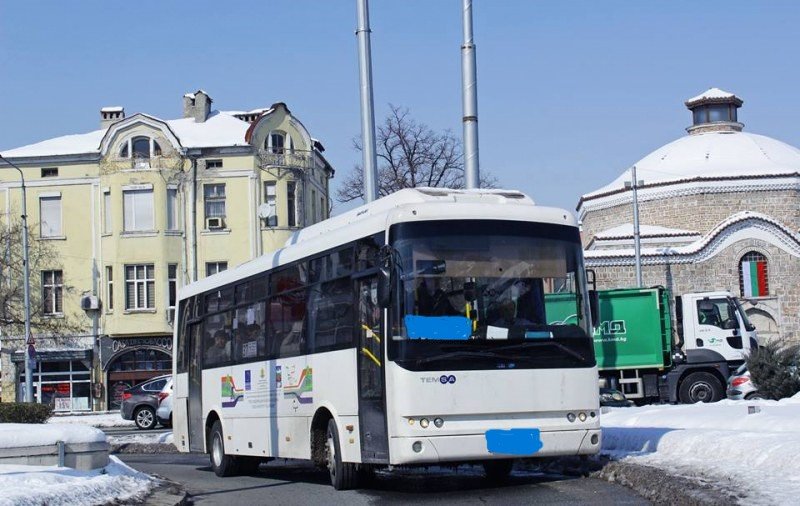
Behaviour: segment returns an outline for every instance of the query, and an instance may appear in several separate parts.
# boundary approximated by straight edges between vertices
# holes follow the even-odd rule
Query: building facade
[[[675,295],[696,291],[727,290],[740,297],[747,313],[764,339],[800,340],[800,200],[800,150],[775,139],[745,132],[737,116],[743,100],[733,94],[714,88],[685,102],[694,119],[687,135],[656,150],[636,163],[642,273],[644,286],[664,285]],[[581,222],[587,266],[596,272],[598,288],[630,287],[636,284],[635,268],[632,168],[608,185],[581,197],[577,208]]]
[[[38,402],[51,402],[57,410],[116,409],[124,388],[171,370],[173,316],[177,289],[186,283],[209,276],[279,248],[296,230],[329,217],[329,182],[335,172],[323,155],[324,148],[282,102],[253,111],[220,111],[212,109],[212,98],[201,90],[183,96],[183,118],[168,121],[143,113],[126,116],[123,107],[101,108],[101,129],[84,134],[61,137],[3,152],[3,157],[23,169],[26,185],[28,224],[32,241],[39,241],[47,253],[30,271],[31,289],[42,316],[72,322],[69,333],[48,334],[35,328],[34,394]],[[21,329],[5,326],[2,337],[2,401],[24,399],[25,347]],[[19,174],[0,161],[0,225],[10,226],[21,213],[21,187]]]

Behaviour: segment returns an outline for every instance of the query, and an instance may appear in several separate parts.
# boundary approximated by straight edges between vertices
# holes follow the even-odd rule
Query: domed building
[[[715,88],[685,102],[694,119],[688,134],[654,151],[637,162],[611,183],[581,197],[577,209],[581,221],[587,267],[595,270],[598,289],[636,286],[633,214],[634,172],[639,214],[643,286],[664,285],[675,295],[696,291],[727,290],[740,297],[749,316],[764,339],[786,338],[800,341],[800,197],[800,150],[772,138],[743,131],[744,125],[738,121],[738,110],[744,102],[735,95]]]

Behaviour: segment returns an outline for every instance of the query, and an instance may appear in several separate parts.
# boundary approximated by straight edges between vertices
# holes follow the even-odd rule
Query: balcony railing
[[[269,149],[259,149],[258,154],[262,167],[273,167],[296,168],[308,169],[314,167],[314,156],[312,151],[280,148],[280,149],[273,148]]]

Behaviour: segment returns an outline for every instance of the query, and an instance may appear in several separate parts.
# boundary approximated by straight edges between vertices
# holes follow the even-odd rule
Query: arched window
[[[754,251],[750,251],[743,256],[739,263],[740,285],[741,295],[746,298],[767,296],[769,293],[767,258],[762,254]]]
[[[285,135],[281,132],[271,132],[267,138],[265,147],[268,152],[278,154],[283,154],[285,147]]]
[[[152,143],[153,145],[153,149],[152,156],[161,156],[162,154],[162,150],[159,144],[158,144],[154,139]]]
[[[131,142],[132,146],[133,158],[150,158],[150,139],[147,137],[134,137]]]
[[[122,147],[120,151],[120,158],[128,158],[129,156],[129,151],[128,144],[129,143],[125,142]]]

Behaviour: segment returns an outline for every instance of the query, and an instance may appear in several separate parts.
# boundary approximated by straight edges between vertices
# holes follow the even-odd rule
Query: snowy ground
[[[62,415],[57,414],[51,417],[48,423],[63,423],[89,425],[95,427],[135,427],[134,420],[127,420],[123,419],[119,411],[110,411],[112,412]]]
[[[142,500],[155,485],[155,481],[150,477],[127,466],[115,457],[111,456],[111,462],[105,468],[91,471],[79,471],[69,468],[44,466],[0,465],[0,506],[39,506],[45,504],[49,506],[68,505],[91,505],[106,504],[119,501]]]
[[[174,443],[173,434],[172,432],[159,433],[148,433],[146,430],[141,433],[126,435],[108,435],[107,439],[110,444],[129,444],[133,443],[146,444],[152,444],[163,443],[167,444]]]
[[[678,405],[660,405],[629,408],[614,408],[600,416],[603,429],[603,455],[630,463],[650,465],[684,477],[698,477],[718,483],[721,488],[735,487],[747,495],[746,502],[750,504],[793,504],[800,495],[800,418],[800,393],[791,398],[780,401],[723,401],[712,404]]]

